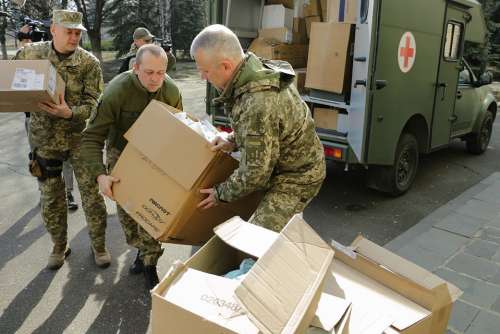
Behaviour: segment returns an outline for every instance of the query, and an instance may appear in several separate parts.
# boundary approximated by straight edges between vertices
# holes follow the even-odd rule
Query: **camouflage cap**
[[[143,27],[139,27],[137,28],[136,28],[133,34],[133,39],[136,40],[141,39],[146,40],[150,40],[154,38],[154,35],[151,34],[149,30]]]
[[[52,21],[54,24],[58,24],[70,29],[77,29],[87,31],[87,29],[83,26],[82,21],[82,17],[83,17],[82,13],[74,11],[64,10],[54,10],[53,13]]]

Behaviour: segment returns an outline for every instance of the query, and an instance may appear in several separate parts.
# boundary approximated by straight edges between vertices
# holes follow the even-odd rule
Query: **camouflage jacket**
[[[83,133],[81,149],[81,155],[82,159],[94,178],[101,174],[106,174],[106,170],[103,163],[102,154],[105,140],[107,140],[107,148],[122,151],[127,143],[123,135],[129,129],[152,99],[158,100],[176,108],[182,110],[182,100],[180,92],[174,81],[167,75],[161,88],[156,93],[150,93],[143,87],[136,74],[131,71],[127,71],[117,76],[108,84],[100,101],[96,113],[90,119],[86,128]]]
[[[320,183],[325,177],[325,161],[323,149],[315,130],[315,125],[308,107],[292,83],[295,73],[288,63],[280,61],[266,61],[258,59],[253,53],[248,53],[244,61],[220,97],[214,102],[223,102],[234,131],[230,137],[241,152],[241,160],[239,166],[226,181],[215,186],[217,199],[230,202],[254,191],[273,188],[279,191],[282,184],[282,190],[296,187],[299,193],[302,186]]]
[[[65,100],[73,114],[72,119],[64,119],[51,116],[44,112],[37,112],[31,113],[30,130],[30,142],[36,147],[54,151],[69,151],[69,140],[72,134],[79,133],[85,128],[86,121],[97,106],[97,102],[103,90],[103,80],[99,60],[90,53],[78,47],[73,54],[63,60],[59,59],[52,46],[52,42],[39,42],[30,44],[20,49],[14,58],[20,60],[27,60],[48,59],[55,67],[59,74],[65,82]]]

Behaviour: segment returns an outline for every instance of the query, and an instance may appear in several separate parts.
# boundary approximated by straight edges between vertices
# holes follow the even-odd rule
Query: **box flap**
[[[434,293],[434,302],[432,306],[432,311],[457,300],[462,293],[462,291],[452,284],[411,262],[370,241],[362,236],[358,236],[351,245],[356,252],[386,268],[396,274],[416,283]]]
[[[296,214],[288,223],[268,251],[259,258],[235,292],[238,301],[248,312],[248,316],[263,333],[294,333],[298,330],[306,330],[313,318],[315,312],[310,313],[310,308],[316,308],[313,302],[319,300],[319,293],[327,271],[332,261],[334,253],[333,249],[318,236],[314,230]],[[255,244],[261,239],[254,239]]]
[[[152,100],[144,110],[136,121],[124,136],[134,147],[140,151],[147,157],[157,166],[186,189],[190,190],[216,153],[210,150],[208,141],[176,118],[171,114],[178,112],[178,110],[159,101]]]
[[[311,325],[322,329],[330,333],[334,328],[342,319],[345,315],[350,306],[351,302],[342,298],[322,292],[315,315]]]
[[[227,244],[248,254],[259,258],[263,256],[269,249],[279,236],[279,234],[275,232],[253,224],[246,222],[239,217],[234,217],[214,228],[215,234]]]

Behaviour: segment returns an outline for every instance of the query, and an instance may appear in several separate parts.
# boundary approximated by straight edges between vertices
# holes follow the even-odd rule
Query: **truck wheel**
[[[410,133],[403,133],[397,145],[395,159],[393,166],[376,166],[370,167],[369,172],[368,186],[387,193],[393,196],[398,196],[404,194],[410,188],[414,181],[418,167],[419,154],[417,141],[414,135]]]
[[[478,155],[484,153],[487,148],[491,138],[493,122],[493,116],[491,112],[487,112],[484,118],[478,133],[473,133],[469,135],[466,139],[466,147],[468,152],[474,154]]]

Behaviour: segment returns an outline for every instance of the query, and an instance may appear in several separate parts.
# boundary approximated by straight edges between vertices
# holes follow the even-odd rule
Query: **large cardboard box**
[[[326,277],[324,292],[336,296],[340,296],[352,302],[348,328],[350,333],[364,333],[363,329],[371,328],[370,333],[398,334],[438,334],[445,333],[453,303],[462,293],[458,288],[413,263],[406,260],[360,236],[353,241],[350,247],[345,247],[334,243],[335,258]]]
[[[259,38],[263,38],[264,39],[269,40],[280,43],[288,43],[286,44],[292,43],[293,37],[292,32],[287,28],[282,27],[284,28],[275,28],[263,29],[259,30]]]
[[[215,229],[215,236],[188,260],[184,263],[177,262],[162,280],[152,291],[152,330],[154,334],[167,333],[189,334],[194,333],[304,333],[311,323],[328,323],[329,317],[333,316],[335,307],[323,307],[323,312],[317,313],[317,309],[320,298],[324,302],[331,298],[322,298],[323,281],[335,252],[299,216],[295,216],[285,227],[280,234],[245,222],[236,216]],[[255,264],[241,281],[220,277],[229,271],[239,267],[241,260],[246,258],[257,259]],[[348,305],[343,298],[334,298],[342,303],[329,303],[342,309],[338,314],[345,313]]]
[[[153,99],[124,137],[129,141],[112,172],[121,181],[113,185],[113,192],[117,202],[154,238],[166,242],[192,244],[200,244],[208,240],[213,234],[213,227],[236,215],[240,215],[247,218],[253,213],[260,199],[259,194],[254,194],[232,203],[221,203],[217,206],[206,210],[196,209],[197,204],[206,196],[199,193],[199,189],[208,188],[225,180],[238,165],[237,161],[223,152],[212,152],[207,140],[172,115],[178,110]]]
[[[282,5],[267,5],[269,6],[264,6],[262,20],[262,29],[275,28],[281,28],[285,27],[292,31],[293,27],[293,21],[294,13],[293,9],[286,8]]]
[[[289,63],[294,67],[306,67],[307,61],[308,48],[307,45],[299,44],[285,44],[259,38],[257,38],[250,45],[248,50],[254,53],[258,56],[267,59],[271,59],[287,61]]]
[[[0,112],[35,112],[42,111],[37,105],[41,102],[48,102],[59,103],[59,93],[64,95],[65,83],[49,60],[1,60],[0,65]]]
[[[352,25],[339,23],[312,23],[309,50],[306,81],[306,87],[342,94],[344,90],[350,83],[349,79],[350,75],[349,70],[351,62],[350,45]]]
[[[270,5],[281,4],[285,7],[290,9],[294,9],[294,0],[266,0],[266,5]]]
[[[332,22],[336,22],[356,24],[359,13],[359,0],[327,0],[327,17],[323,21]]]

